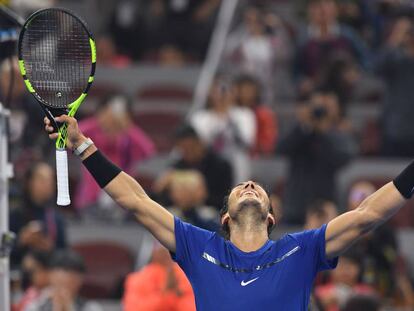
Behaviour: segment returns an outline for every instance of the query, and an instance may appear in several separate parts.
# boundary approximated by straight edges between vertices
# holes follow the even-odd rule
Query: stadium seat
[[[177,85],[167,84],[160,84],[158,85],[153,85],[142,88],[137,92],[137,98],[144,100],[167,100],[182,101],[188,103],[192,100],[192,91],[185,87]]]
[[[175,130],[183,120],[183,116],[179,113],[171,111],[142,111],[136,113],[135,120],[137,123],[154,142],[156,146],[158,152],[162,153],[170,151],[173,145],[173,134]]]
[[[88,242],[73,244],[72,248],[84,258],[87,271],[86,270],[85,282],[81,293],[85,298],[96,299],[100,299],[119,298],[119,289],[124,280],[125,276],[133,270],[133,257],[129,249],[117,243],[105,241],[98,241],[96,242]]]
[[[135,99],[138,105],[134,105],[134,111],[138,112],[142,111],[153,110],[172,112],[180,112],[184,115],[188,110],[192,101],[192,91],[189,87],[173,84],[164,84],[160,83],[145,86],[138,89],[136,93]]]
[[[121,89],[112,83],[95,83],[90,89],[88,96],[90,98],[100,98],[105,95],[111,93],[119,92],[123,92]]]
[[[151,192],[155,180],[155,176],[149,174],[137,172],[136,172],[132,175],[134,178],[134,179],[138,180],[140,184],[147,192]]]
[[[379,125],[377,119],[367,119],[361,131],[360,140],[361,147],[360,147],[362,155],[376,155],[380,152],[381,144],[381,137]]]

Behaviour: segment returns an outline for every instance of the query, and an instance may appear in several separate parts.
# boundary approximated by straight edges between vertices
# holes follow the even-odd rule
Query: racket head
[[[96,60],[96,51],[94,39],[86,23],[71,11],[61,8],[50,8],[37,11],[30,16],[24,24],[19,37],[18,52],[20,69],[28,89],[41,103],[51,108],[67,108],[83,94],[88,92],[90,77],[94,76]]]
[[[35,11],[25,22],[20,33],[18,44],[19,67],[26,86],[29,91],[41,105],[46,114],[49,118],[64,113],[74,116],[80,105],[84,100],[94,79],[96,64],[96,46],[93,36],[86,23],[72,11],[62,8],[48,8]],[[58,149],[66,148],[66,125],[59,126],[55,124],[59,132],[59,137],[55,144]]]

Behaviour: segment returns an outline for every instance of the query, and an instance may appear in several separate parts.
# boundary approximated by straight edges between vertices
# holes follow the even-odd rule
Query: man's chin
[[[239,201],[239,209],[250,208],[248,207],[256,208],[260,208],[261,206],[261,202],[255,197],[246,197]]]
[[[243,215],[247,216],[252,217],[258,221],[260,221],[265,220],[267,216],[267,212],[265,210],[262,206],[262,202],[256,198],[254,197],[248,197],[250,198],[245,198],[239,201],[238,204],[237,209],[236,209],[231,212],[230,211],[230,216],[233,220],[237,219]]]

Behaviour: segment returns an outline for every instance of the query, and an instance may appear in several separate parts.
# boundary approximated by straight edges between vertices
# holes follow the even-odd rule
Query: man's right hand
[[[77,120],[74,118],[67,115],[62,115],[55,118],[55,121],[62,123],[67,123],[67,131],[68,135],[67,140],[67,148],[71,149],[75,149],[85,141],[88,139],[83,135],[78,126]],[[49,138],[55,140],[58,138],[58,133],[54,132],[54,128],[52,127],[51,122],[46,116],[44,119],[45,126],[45,130],[49,133]]]

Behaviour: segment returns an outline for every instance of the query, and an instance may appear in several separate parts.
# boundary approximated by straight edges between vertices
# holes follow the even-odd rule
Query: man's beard
[[[239,203],[237,208],[234,212],[230,213],[230,217],[237,223],[242,223],[261,224],[266,221],[267,217],[268,211],[265,211],[258,200],[250,199],[246,199]]]

